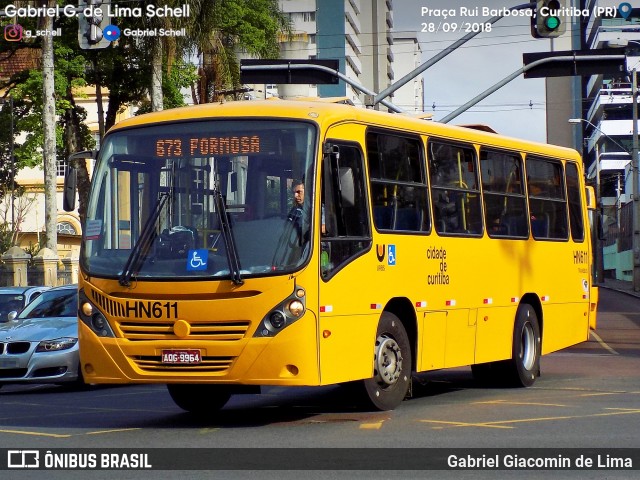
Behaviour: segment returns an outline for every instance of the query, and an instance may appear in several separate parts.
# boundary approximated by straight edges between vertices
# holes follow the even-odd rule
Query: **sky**
[[[527,52],[550,51],[550,40],[532,38],[530,31],[530,21],[528,17],[503,18],[491,26],[491,31],[483,32],[427,70],[423,74],[425,86],[425,111],[434,114],[434,119],[438,120],[522,67],[522,53]],[[459,30],[461,25],[470,24],[471,28],[480,28],[491,16],[482,16],[482,7],[497,8],[519,5],[527,2],[523,0],[400,0],[393,3],[394,15],[394,32],[404,31],[417,33],[423,53],[423,62],[429,59],[467,33]],[[545,111],[545,88],[543,79],[525,79],[521,76],[448,123],[455,124],[478,123],[488,125],[501,134],[542,142],[546,142]],[[433,10],[440,9],[453,10],[454,16],[435,11],[422,16],[422,6]],[[471,15],[463,17],[461,7],[466,7]],[[444,29],[454,29],[456,25],[458,32],[445,34]],[[430,33],[421,31],[433,28],[440,31]],[[478,16],[471,10],[479,6]]]

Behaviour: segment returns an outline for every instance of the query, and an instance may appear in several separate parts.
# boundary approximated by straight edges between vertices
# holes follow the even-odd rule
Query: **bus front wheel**
[[[170,395],[173,400],[179,407],[188,412],[199,415],[204,415],[216,413],[219,410],[229,401],[231,394],[229,387],[221,385],[195,384],[168,384],[167,387]]]
[[[383,312],[377,329],[374,354],[374,377],[362,381],[362,386],[364,393],[365,406],[380,410],[392,410],[402,402],[408,391],[411,381],[412,359],[409,338],[403,325],[397,316],[389,312]]]
[[[521,304],[517,310],[514,328],[512,351],[512,358],[506,362],[507,378],[506,380],[513,385],[525,387],[532,386],[540,372],[541,338],[539,326],[536,312],[532,306],[528,304]]]

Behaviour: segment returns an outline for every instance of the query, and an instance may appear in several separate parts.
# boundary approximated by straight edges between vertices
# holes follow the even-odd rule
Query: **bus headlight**
[[[292,316],[296,317],[300,317],[304,311],[304,307],[303,303],[299,300],[295,300],[291,301],[288,306],[288,309]]]
[[[286,323],[286,319],[283,313],[279,311],[274,311],[276,312],[271,313],[269,317],[269,321],[274,328],[277,329],[281,329],[285,324]]]
[[[112,329],[106,318],[99,308],[94,303],[89,300],[82,289],[79,293],[79,303],[80,307],[79,312],[79,319],[93,331],[97,335],[103,337],[116,337]]]
[[[270,337],[274,336],[293,323],[303,317],[306,309],[306,297],[305,290],[300,287],[295,287],[292,293],[285,299],[269,311],[262,320],[253,336],[258,337]]]

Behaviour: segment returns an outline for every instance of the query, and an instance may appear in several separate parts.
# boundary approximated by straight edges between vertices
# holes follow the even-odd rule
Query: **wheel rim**
[[[382,335],[377,338],[376,345],[375,367],[376,371],[376,381],[383,386],[390,386],[395,384],[398,380],[402,371],[402,367],[403,361],[401,349],[397,342],[393,338]]]
[[[526,370],[532,370],[534,366],[536,357],[536,347],[535,336],[532,325],[530,323],[526,323],[523,328],[521,339],[521,350],[520,357],[522,365]]]

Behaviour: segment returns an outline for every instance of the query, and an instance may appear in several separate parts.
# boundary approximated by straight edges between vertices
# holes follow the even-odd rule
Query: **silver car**
[[[0,287],[0,323],[8,321],[8,314],[13,311],[19,312],[29,303],[39,296],[44,291],[50,288],[45,286],[23,286],[21,287],[15,286],[9,287]]]
[[[55,383],[76,382],[82,385],[82,377],[79,368],[77,313],[77,285],[68,285],[47,290],[25,307],[16,318],[5,323],[0,323],[0,385],[8,383]]]

